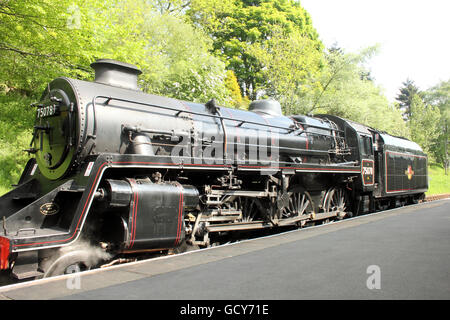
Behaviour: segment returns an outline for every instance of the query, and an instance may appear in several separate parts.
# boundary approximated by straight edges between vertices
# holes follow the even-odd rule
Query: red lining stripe
[[[291,167],[280,167],[260,166],[241,166],[239,167],[246,168],[255,168],[274,169],[285,169],[304,170],[316,170],[321,171],[319,170],[334,171],[343,171],[360,172],[361,169],[349,169],[341,168],[343,169],[337,168],[311,168]]]
[[[179,243],[181,236],[181,231],[182,223],[181,223],[183,208],[183,193],[182,186],[181,188],[178,184],[178,188],[180,189],[180,192],[179,204],[178,217],[177,234],[176,239],[174,245],[176,245]]]
[[[130,179],[130,182],[132,186],[133,192],[133,200],[132,221],[132,227],[130,233],[130,241],[129,248],[132,248],[134,244],[135,238],[136,228],[137,210],[138,206],[139,196],[137,191],[135,191],[137,186],[134,179]]]
[[[84,206],[76,227],[74,232],[73,233],[70,237],[66,239],[56,240],[41,242],[25,244],[18,244],[13,246],[16,247],[27,246],[45,244],[61,242],[71,240],[76,234],[78,230],[81,221],[85,213],[86,207],[88,202],[90,202],[92,193],[94,186],[96,186],[99,174],[103,171],[101,170],[107,163],[108,162],[104,162],[99,168],[93,184],[88,195],[88,198]]]
[[[384,152],[387,154],[388,153],[394,154],[403,155],[410,157],[416,157],[423,158],[427,158],[426,156],[422,156],[410,154],[397,152],[388,151]]]
[[[269,127],[269,129],[270,132],[272,145],[275,145],[275,137],[274,139],[273,134],[272,127]],[[263,116],[261,116],[262,118],[268,126],[270,126],[270,124],[267,119]]]
[[[145,164],[162,165],[166,165],[177,166],[181,165],[186,166],[197,166],[216,167],[230,167],[230,165],[210,164],[201,164],[177,163],[164,163],[146,162],[111,162],[114,164]]]
[[[73,239],[79,229],[80,224],[82,220],[86,213],[86,208],[88,204],[92,199],[93,191],[97,184],[100,173],[103,172],[103,167],[109,162],[103,162],[100,166],[97,172],[96,176],[92,185],[86,201],[83,207],[82,212],[80,216],[74,231],[72,235],[68,238],[64,239],[54,240],[39,242],[20,244],[13,245],[16,247],[20,247],[47,244],[57,243],[69,241]],[[176,166],[181,164],[171,163],[167,163],[145,162],[137,162],[125,161],[121,162],[120,161],[116,162],[110,162],[113,164],[151,164],[156,165],[172,165]],[[185,166],[196,166],[217,167],[226,167],[227,165],[202,164],[201,164],[182,164]]]
[[[303,132],[305,132],[306,142],[306,150],[309,150],[309,140],[308,135],[306,130]],[[305,156],[303,161],[306,163],[307,161],[307,157]],[[302,129],[304,130],[303,126]]]
[[[92,199],[93,191],[97,184],[100,174],[105,170],[104,167],[109,162],[103,162],[100,166],[96,174],[96,176],[90,190],[86,201],[83,207],[82,212],[79,218],[76,226],[74,231],[71,236],[65,239],[53,240],[48,241],[31,243],[19,244],[14,245],[14,247],[20,247],[37,245],[46,244],[65,242],[70,240],[74,238],[77,233],[79,229],[80,224],[86,213],[86,209],[89,203]],[[340,171],[345,171],[358,172],[361,170],[341,169],[313,168],[307,168],[285,167],[275,167],[253,166],[240,166],[243,168],[256,168],[279,169],[309,170],[317,170]],[[166,163],[127,161],[118,161],[116,162],[111,162],[111,164],[142,164],[165,165],[170,165],[177,166],[181,164],[173,163]],[[199,164],[183,164],[183,166],[193,166],[216,167],[230,167],[231,165],[200,164]]]

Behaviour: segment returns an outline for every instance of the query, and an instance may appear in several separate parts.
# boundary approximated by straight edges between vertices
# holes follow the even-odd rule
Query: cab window
[[[362,156],[370,156],[373,154],[372,145],[372,141],[371,137],[362,135],[359,137],[359,141],[360,151]]]

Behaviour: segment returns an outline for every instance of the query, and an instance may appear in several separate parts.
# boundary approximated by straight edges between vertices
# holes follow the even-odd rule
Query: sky
[[[347,52],[357,52],[363,48],[377,44],[380,46],[378,54],[370,60],[367,66],[378,85],[384,89],[384,93],[389,100],[393,102],[403,82],[408,78],[414,81],[420,90],[426,90],[442,81],[450,80],[450,0],[444,0],[307,0],[300,0],[300,4],[307,10],[311,17],[313,25],[318,32],[320,38],[327,48],[336,43]]]

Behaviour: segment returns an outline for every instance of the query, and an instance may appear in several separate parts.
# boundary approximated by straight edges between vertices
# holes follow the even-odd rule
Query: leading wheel
[[[82,241],[71,245],[57,249],[51,249],[47,252],[42,252],[42,259],[40,263],[40,268],[43,272],[43,277],[45,278],[54,276],[74,273],[88,270],[96,266],[100,263],[111,259],[112,255],[106,252],[99,247],[93,246],[86,242]]]
[[[89,270],[93,265],[93,260],[89,253],[85,251],[80,250],[76,250],[60,254],[52,258],[43,265],[43,269],[44,273],[43,277],[45,278],[59,275],[68,274]]]

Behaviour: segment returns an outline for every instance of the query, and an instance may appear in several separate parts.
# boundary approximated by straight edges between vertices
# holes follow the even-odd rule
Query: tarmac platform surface
[[[319,226],[295,230],[280,234],[182,254],[89,271],[75,275],[69,275],[8,286],[0,287],[0,300],[19,299],[71,299],[82,300],[113,299],[216,300],[241,300],[339,299],[450,299],[450,198],[376,213]]]

